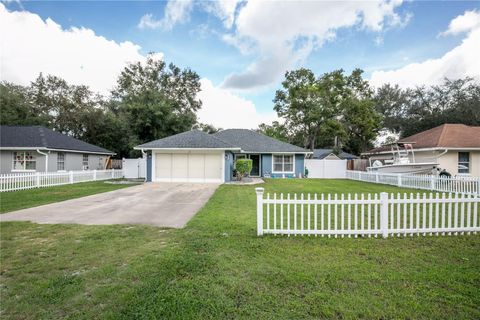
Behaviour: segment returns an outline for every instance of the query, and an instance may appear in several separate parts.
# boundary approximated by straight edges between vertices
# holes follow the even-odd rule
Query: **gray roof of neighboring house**
[[[323,159],[328,156],[328,155],[333,153],[333,149],[314,149],[313,159]],[[337,156],[341,159],[357,159],[358,157],[354,155],[341,151]]]
[[[115,154],[115,153],[100,147],[96,146],[66,135],[41,126],[14,126],[2,125],[0,128],[0,148],[4,149],[15,148],[27,148],[50,149],[56,149],[105,154]]]
[[[279,153],[283,152],[294,153],[308,153],[309,151],[303,148],[287,143],[278,140],[248,129],[228,129],[226,130],[220,131],[214,134],[214,136],[233,145],[240,147],[242,151],[253,153]]]
[[[232,149],[238,149],[238,147],[232,145],[227,142],[223,141],[219,139],[213,135],[197,130],[192,130],[164,138],[152,141],[135,147],[137,149],[175,148],[196,149],[212,148],[213,149],[223,149],[227,150]]]

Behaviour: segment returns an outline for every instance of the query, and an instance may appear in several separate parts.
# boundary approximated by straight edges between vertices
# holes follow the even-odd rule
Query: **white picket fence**
[[[348,179],[367,182],[392,185],[402,187],[428,190],[444,192],[463,193],[476,195],[480,195],[480,178],[474,177],[464,177],[460,176],[452,177],[443,177],[431,175],[412,175],[390,174],[374,172],[354,171],[347,170],[346,177]]]
[[[12,191],[45,187],[91,181],[114,179],[122,178],[124,175],[123,170],[111,170],[72,171],[64,172],[42,172],[24,173],[4,174],[0,175],[0,192]]]
[[[256,188],[257,200],[257,234],[294,235],[315,235],[341,237],[356,237],[361,236],[376,237],[380,235],[385,238],[389,236],[437,235],[456,235],[480,231],[478,216],[480,197],[474,195],[445,193],[425,194],[390,194],[386,193],[374,194],[343,194],[297,195],[269,194],[263,199],[264,188]]]

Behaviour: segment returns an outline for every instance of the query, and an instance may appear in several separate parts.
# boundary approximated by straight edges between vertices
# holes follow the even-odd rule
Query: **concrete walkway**
[[[144,224],[164,227],[181,228],[200,210],[213,194],[218,186],[217,184],[160,183],[148,183],[141,185],[66,201],[16,211],[0,215],[0,222],[7,221],[30,221],[38,223],[62,224],[67,223],[93,225],[118,224]]]

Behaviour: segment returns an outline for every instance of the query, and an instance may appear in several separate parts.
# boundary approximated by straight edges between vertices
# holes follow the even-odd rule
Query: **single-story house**
[[[248,158],[252,160],[252,170],[250,176],[255,177],[276,177],[283,178],[304,176],[305,172],[304,160],[306,155],[312,153],[307,150],[275,139],[254,131],[245,129],[228,129],[212,134],[196,130],[189,131],[140,145],[134,148],[147,154],[147,181],[164,182],[210,182],[221,183],[231,181],[233,177],[235,160],[241,158]]]
[[[416,162],[424,162],[437,161],[440,169],[444,169],[453,175],[467,175],[480,177],[480,126],[469,126],[461,124],[444,124],[439,126],[399,140],[399,142],[408,143],[412,143]],[[372,162],[377,159],[381,160],[392,159],[392,153],[390,147],[380,147],[361,154],[370,158]]]
[[[80,170],[98,170],[105,169],[109,158],[116,153],[82,141],[41,126],[14,126],[2,125],[0,128],[0,173],[31,172],[56,172]]]
[[[313,150],[313,154],[311,157],[312,159],[325,160],[346,160],[357,159],[358,157],[349,153],[345,152],[342,149],[339,154],[335,154],[333,149],[315,149]]]

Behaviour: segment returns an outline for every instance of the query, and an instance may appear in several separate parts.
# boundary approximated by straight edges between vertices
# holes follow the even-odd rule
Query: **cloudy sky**
[[[474,1],[361,1],[175,1],[107,1],[101,2],[79,1],[41,1],[24,2],[8,0],[0,3],[0,79],[26,85],[41,72],[57,75],[72,83],[88,85],[94,90],[106,95],[115,84],[116,77],[127,62],[143,60],[148,53],[155,52],[158,58],[194,70],[201,76],[203,109],[199,112],[200,121],[224,128],[240,127],[255,128],[260,122],[269,122],[276,118],[272,101],[275,90],[279,88],[285,71],[300,67],[308,67],[318,74],[341,68],[348,72],[358,67],[364,70],[366,78],[375,86],[390,82],[405,86],[438,84],[444,77],[455,78],[467,76],[480,77],[480,1]]]

